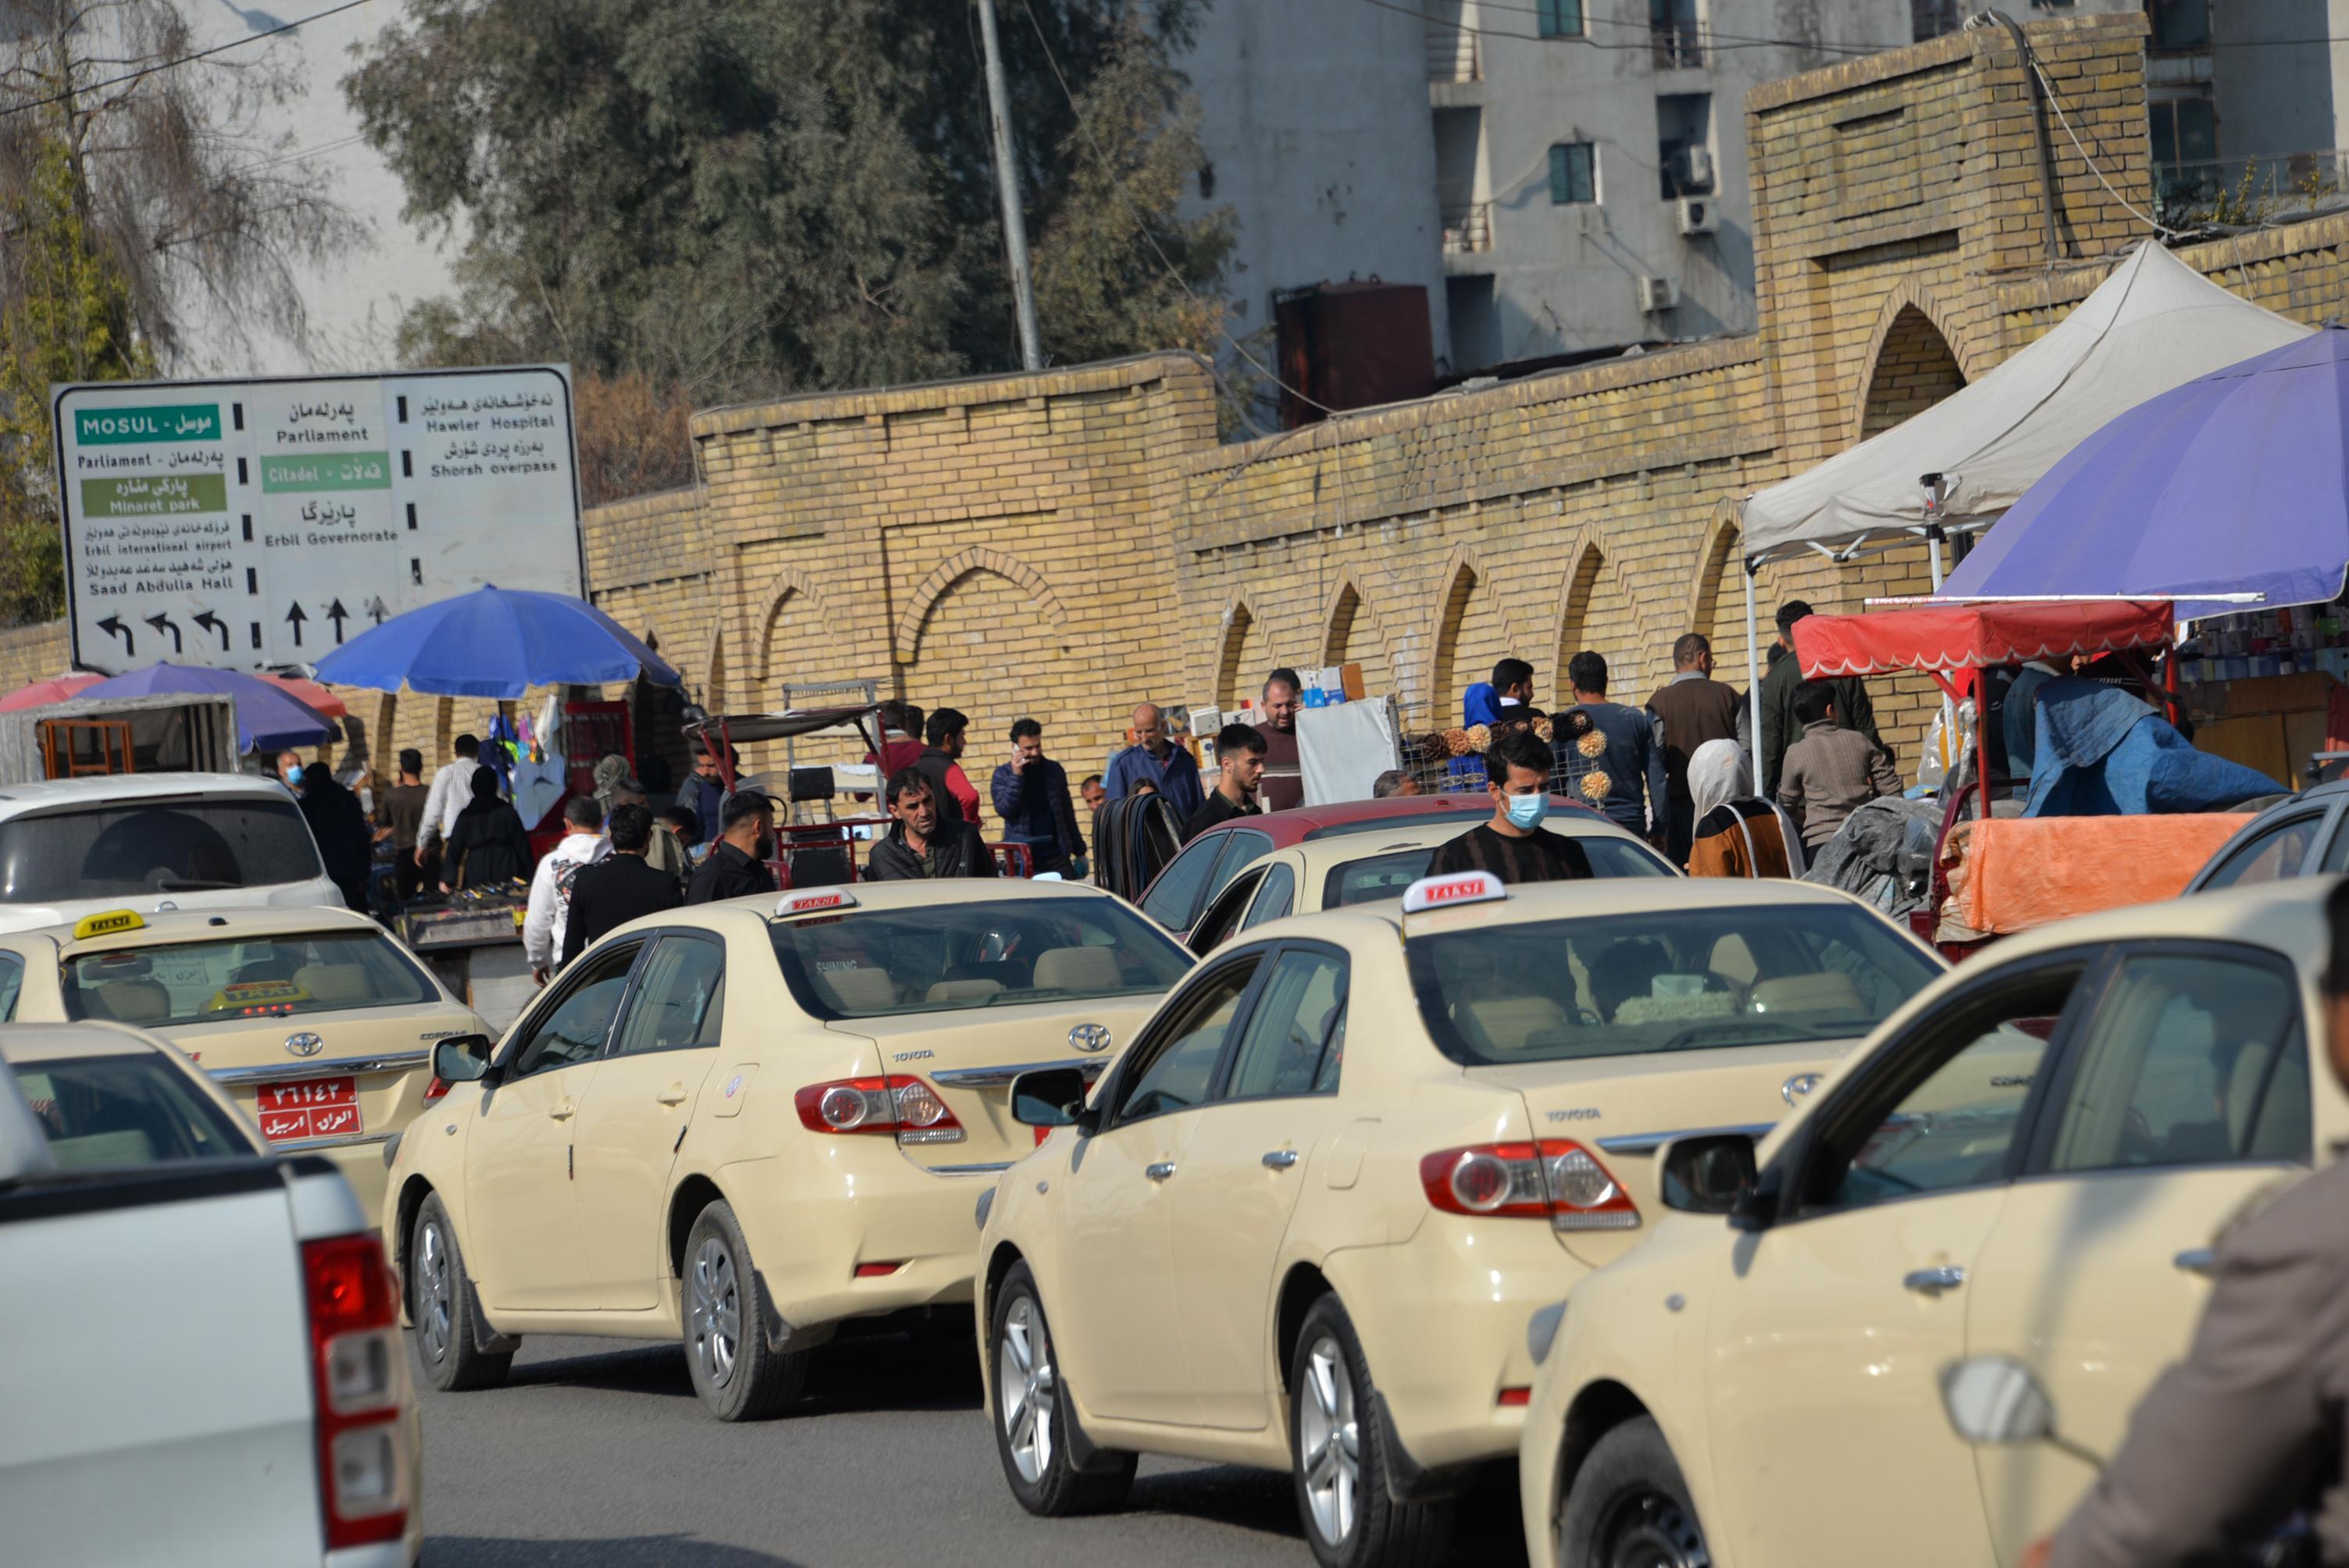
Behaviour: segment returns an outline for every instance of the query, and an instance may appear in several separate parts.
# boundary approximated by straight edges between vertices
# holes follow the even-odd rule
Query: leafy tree
[[[411,0],[410,19],[344,83],[367,133],[405,181],[410,218],[467,231],[458,295],[419,304],[401,325],[402,353],[414,358],[564,356],[584,372],[635,372],[699,401],[922,379],[1017,366],[971,0]],[[1168,51],[1185,37],[1192,0],[999,0],[1049,348],[1061,359],[1204,341],[1218,318],[1227,221],[1174,217],[1181,177],[1200,161]],[[1080,115],[1130,187],[1123,191],[1087,154]],[[1146,231],[1183,276],[1178,285],[1141,239]]]

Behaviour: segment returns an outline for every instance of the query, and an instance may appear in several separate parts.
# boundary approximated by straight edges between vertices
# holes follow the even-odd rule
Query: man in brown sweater
[[[1257,798],[1263,811],[1279,811],[1301,807],[1303,791],[1296,727],[1298,712],[1301,705],[1301,679],[1296,671],[1285,666],[1270,672],[1262,689],[1262,703],[1268,722],[1256,727],[1265,741],[1263,773]]]
[[[1802,738],[1786,749],[1776,800],[1798,822],[1806,851],[1814,851],[1834,836],[1852,812],[1873,799],[1901,794],[1899,779],[1880,749],[1861,732],[1843,728],[1837,722],[1834,691],[1826,681],[1804,681],[1795,694],[1795,717],[1804,726]]]
[[[1685,864],[1690,855],[1693,824],[1693,802],[1688,779],[1689,759],[1699,747],[1716,739],[1733,740],[1743,750],[1749,748],[1750,721],[1747,704],[1734,688],[1713,679],[1713,659],[1708,638],[1692,632],[1681,636],[1673,645],[1674,675],[1650,697],[1647,707],[1657,717],[1667,780],[1668,851],[1676,864]]]

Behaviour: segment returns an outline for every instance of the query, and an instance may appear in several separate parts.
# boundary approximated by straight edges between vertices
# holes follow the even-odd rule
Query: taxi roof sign
[[[1407,915],[1442,907],[1506,899],[1508,895],[1504,882],[1495,874],[1482,870],[1422,878],[1409,886],[1402,897],[1402,913]]]
[[[88,915],[76,923],[73,934],[76,940],[87,940],[94,937],[145,928],[145,922],[140,914],[131,910],[119,910]]]
[[[856,907],[858,901],[846,890],[838,886],[791,892],[780,897],[774,910],[774,917],[778,919],[826,911],[834,911]]]

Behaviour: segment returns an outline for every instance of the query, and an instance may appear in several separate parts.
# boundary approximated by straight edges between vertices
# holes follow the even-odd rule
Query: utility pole
[[[1043,369],[1023,212],[1018,187],[1017,168],[1007,88],[999,48],[994,0],[978,0],[994,152],[1023,366],[1030,373]]]

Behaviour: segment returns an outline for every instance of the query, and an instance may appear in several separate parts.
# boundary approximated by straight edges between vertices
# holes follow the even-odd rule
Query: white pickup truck
[[[398,1328],[398,1299],[379,1239],[344,1180],[323,1157],[272,1160],[253,1128],[183,1055],[155,1037],[113,1024],[0,1026],[0,1558],[45,1564],[388,1567],[414,1563],[421,1548],[418,1418]]]

